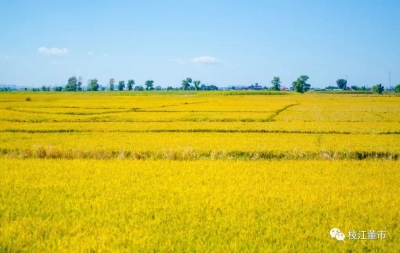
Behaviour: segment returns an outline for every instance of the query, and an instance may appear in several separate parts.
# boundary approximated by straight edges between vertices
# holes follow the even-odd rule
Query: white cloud
[[[110,55],[106,54],[104,54],[100,56],[104,57],[108,57]]]
[[[180,64],[184,64],[186,62],[180,58],[175,58],[177,59],[173,58],[169,58],[169,62],[170,61],[176,62]]]
[[[222,62],[218,59],[210,56],[203,56],[201,57],[197,57],[193,59],[192,58],[192,62],[197,63],[218,63]]]
[[[89,56],[93,56],[93,52],[88,52],[87,55]]]
[[[45,54],[64,55],[67,55],[68,51],[68,49],[66,48],[51,48],[41,47],[37,49],[37,52]]]

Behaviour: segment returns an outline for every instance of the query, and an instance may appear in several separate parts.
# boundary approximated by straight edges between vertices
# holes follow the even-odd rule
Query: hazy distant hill
[[[16,90],[17,88],[18,87],[14,84],[0,84],[0,89],[3,88],[8,88],[12,90]]]

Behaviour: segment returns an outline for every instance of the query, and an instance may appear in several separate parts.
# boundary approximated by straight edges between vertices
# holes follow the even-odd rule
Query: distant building
[[[248,87],[247,88],[247,89],[252,90],[261,90],[264,88],[262,86],[258,85],[252,85]]]

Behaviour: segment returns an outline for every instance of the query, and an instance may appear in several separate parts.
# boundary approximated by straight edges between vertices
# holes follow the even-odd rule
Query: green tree
[[[279,91],[280,89],[281,82],[279,77],[274,77],[272,81],[271,80],[272,87],[271,85],[271,90]]]
[[[346,89],[347,84],[347,80],[343,79],[338,79],[336,82],[339,89]]]
[[[136,91],[144,91],[144,90],[143,86],[142,86],[138,85],[140,86],[135,86],[134,89]]]
[[[384,89],[384,87],[380,84],[378,84],[372,87],[372,91],[379,94],[383,94],[382,93]]]
[[[77,85],[77,89],[78,91],[82,91],[82,78],[81,75],[78,79]]]
[[[187,78],[184,80],[182,80],[182,86],[183,90],[189,90],[190,86],[191,82],[192,84],[192,79],[188,77],[189,78]]]
[[[152,80],[148,80],[146,81],[145,82],[146,90],[149,91],[150,90],[154,90],[153,84],[154,86],[154,81]]]
[[[99,87],[98,81],[95,77],[95,79],[91,79],[89,85],[88,90],[91,91],[98,91]]]
[[[398,84],[397,87],[396,85],[394,90],[396,93],[400,93],[400,84]]]
[[[68,82],[65,88],[66,91],[76,91],[77,89],[77,83],[78,81],[76,77],[74,76],[73,76],[69,78],[68,81]]]
[[[135,83],[135,81],[131,79],[129,81],[128,79],[127,88],[130,92],[131,91]]]
[[[328,86],[324,89],[329,90],[339,89],[337,88],[339,87],[334,86]]]
[[[115,79],[114,78],[110,78],[109,83],[109,90],[112,91],[114,90]]]
[[[119,92],[120,91],[124,90],[125,86],[125,82],[123,81],[119,81],[118,88]]]
[[[199,80],[195,81],[193,81],[194,87],[194,88],[196,91],[200,89],[200,87],[201,81]]]
[[[311,85],[307,83],[306,83],[309,78],[309,77],[305,75],[301,75],[297,80],[292,83],[292,85],[295,91],[301,93],[307,92],[309,89]]]

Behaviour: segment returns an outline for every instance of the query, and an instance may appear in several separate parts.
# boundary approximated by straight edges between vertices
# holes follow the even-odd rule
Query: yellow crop
[[[0,241],[2,251],[57,252],[82,252],[86,251],[109,252],[193,251],[204,252],[344,252],[352,250],[358,252],[365,250],[385,252],[393,252],[400,244],[398,221],[400,201],[398,182],[400,178],[398,161],[238,161],[141,161],[119,160],[102,161],[96,160],[16,160],[2,159],[0,174],[0,206],[1,210]],[[355,229],[371,229],[387,231],[387,239],[375,241],[350,241],[340,242],[329,237],[329,229],[337,227],[344,231]]]
[[[307,94],[299,95],[234,95],[248,93],[222,92],[171,92],[59,92],[9,92],[0,94],[0,252],[301,252],[398,252],[400,248],[400,194],[400,97],[391,96]],[[384,240],[349,240],[347,232],[352,230],[384,230],[388,234]],[[344,243],[330,237],[329,232],[333,227],[345,232],[346,238]]]

